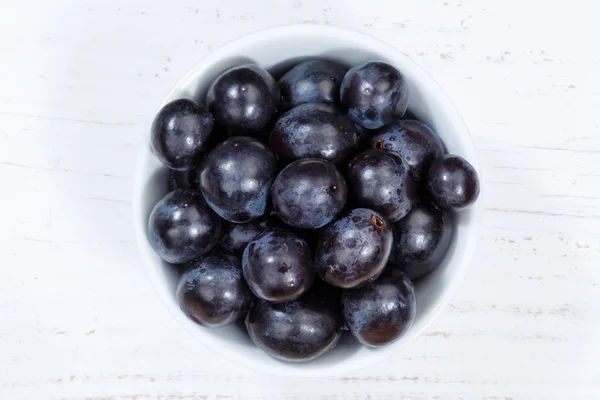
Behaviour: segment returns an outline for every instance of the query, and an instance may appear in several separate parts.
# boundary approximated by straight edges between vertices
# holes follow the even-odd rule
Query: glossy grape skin
[[[444,210],[453,211],[461,211],[473,204],[479,196],[480,188],[478,174],[470,163],[460,156],[454,155],[447,155],[434,161],[431,166],[427,178],[427,184],[428,192],[433,203]]]
[[[415,182],[409,172],[408,167],[403,161],[401,157],[394,153],[383,149],[368,149],[355,157],[349,164],[347,173],[349,185],[358,204],[379,212],[387,219],[392,222],[398,221],[409,212],[417,198],[417,190]]]
[[[277,177],[272,187],[272,204],[280,219],[287,224],[294,227],[305,229],[313,229],[320,228],[331,222],[344,207],[347,196],[347,186],[342,176],[333,164],[321,159],[309,158],[293,162],[281,171]]]
[[[244,276],[252,292],[259,298],[272,302],[280,303],[295,300],[308,291],[314,280],[315,273],[312,267],[312,258],[311,251],[307,243],[299,237],[282,228],[273,228],[265,231],[253,239],[247,246],[243,254],[242,263]]]
[[[378,279],[361,288],[353,290],[344,291],[342,295],[342,305],[344,318],[351,332],[361,343],[370,347],[383,347],[394,342],[410,329],[416,314],[416,298],[413,284],[404,273],[394,268],[388,268]]]
[[[429,204],[423,203],[414,206],[409,214],[393,225],[394,233],[394,242],[392,252],[390,256],[390,263],[401,270],[412,280],[418,279],[436,268],[442,261],[450,245],[452,232],[451,216]]]
[[[256,139],[245,136],[229,138],[216,146],[206,159],[200,169],[200,189],[207,202],[214,211],[223,218],[231,222],[244,223],[260,217],[266,213],[272,183],[276,176],[278,171],[277,161],[274,155],[266,146]]]
[[[151,246],[164,261],[174,264],[185,263],[203,255],[209,251],[216,245],[221,230],[221,220],[206,203],[200,193],[189,189],[179,189],[168,194],[156,204],[150,214],[148,224],[148,235]]]
[[[254,344],[271,356],[280,360],[291,362],[304,362],[316,359],[335,347],[342,335],[343,322],[339,297],[329,293],[312,289],[307,293],[295,301],[284,303],[272,303],[262,300],[257,300],[246,316],[246,326],[250,337]]]
[[[182,170],[187,170],[197,167],[201,161],[205,146],[211,134],[214,123],[214,118],[210,112],[188,99],[179,99],[165,105],[158,113],[153,121],[151,129],[151,144],[154,153],[160,161],[171,169]]]
[[[313,59],[301,62],[288,71],[279,81],[283,109],[287,110],[301,104],[310,103],[324,103],[334,105],[339,104],[339,93],[342,80],[347,71],[346,67],[328,60]]]
[[[305,158],[321,158],[338,165],[344,161],[351,155],[357,151],[358,143],[358,136],[355,126],[347,116],[342,114],[330,105],[322,104],[302,104],[288,111],[278,119],[270,136],[270,146],[280,159],[287,162]]]
[[[367,129],[377,129],[402,117],[408,107],[409,89],[405,78],[396,68],[383,62],[375,61],[369,61],[351,68],[343,79],[341,87],[341,103],[347,109],[349,117],[357,124]]]
[[[428,126],[418,121],[412,120],[400,120],[381,129],[372,137],[371,142],[372,147],[377,148],[383,148],[397,153],[408,166],[413,178],[418,182],[425,180],[431,163],[436,159],[442,157],[445,153],[444,145],[440,137]]]
[[[233,254],[241,257],[247,245],[257,236],[265,230],[270,228],[272,224],[268,218],[263,218],[240,224],[223,221],[222,234],[219,243],[223,249]]]
[[[264,69],[254,64],[244,64],[226,70],[213,82],[208,91],[206,101],[217,122],[222,126],[241,131],[259,131],[266,127],[277,112],[280,99],[278,84],[271,75]]]
[[[177,289],[177,297],[180,308],[188,318],[201,325],[209,327],[218,327],[230,324],[246,314],[254,298],[242,275],[240,258],[227,253],[212,252],[190,264],[190,268],[181,277]]]
[[[330,285],[346,289],[359,287],[376,279],[383,271],[387,263],[391,250],[393,238],[392,228],[382,215],[370,209],[360,208],[351,211],[328,226],[322,233],[315,253],[314,262],[315,269],[322,279]]]

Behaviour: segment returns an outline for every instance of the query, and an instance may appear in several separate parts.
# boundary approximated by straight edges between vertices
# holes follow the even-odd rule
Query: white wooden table
[[[347,0],[311,1],[91,0],[2,0],[0,14],[0,399],[129,400],[225,399],[322,400],[365,399],[600,399],[600,52],[596,42],[600,32],[596,13],[586,0],[564,2],[502,0],[371,1]],[[264,27],[297,22],[333,24],[362,31],[396,45],[425,68],[440,82],[462,113],[471,130],[484,167],[486,212],[482,237],[473,265],[459,293],[429,330],[404,351],[385,362],[346,376],[317,380],[284,379],[261,375],[221,360],[182,330],[159,302],[143,270],[133,237],[130,201],[134,162],[143,131],[168,91],[191,66],[222,43]]]

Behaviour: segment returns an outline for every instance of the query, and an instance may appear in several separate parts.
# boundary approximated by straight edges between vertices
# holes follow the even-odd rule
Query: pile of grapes
[[[278,80],[256,64],[245,64],[224,71],[210,86],[204,105],[189,99],[178,99],[162,107],[152,124],[151,140],[155,156],[170,169],[170,192],[156,204],[148,219],[148,238],[159,257],[182,271],[176,297],[183,312],[196,323],[208,327],[220,327],[245,317],[245,326],[252,341],[271,356],[288,361],[308,361],[320,356],[335,346],[346,329],[363,345],[378,347],[395,342],[410,328],[417,310],[413,282],[434,269],[442,261],[451,239],[451,213],[469,207],[479,196],[478,174],[463,157],[447,154],[442,140],[431,128],[406,114],[410,101],[407,81],[399,70],[383,62],[371,61],[349,68],[327,60],[313,59],[297,64]]]

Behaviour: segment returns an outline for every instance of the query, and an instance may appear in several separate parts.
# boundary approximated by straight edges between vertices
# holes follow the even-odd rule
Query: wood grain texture
[[[436,399],[443,400],[600,399],[600,301],[600,117],[600,54],[593,42],[600,30],[587,1],[556,2],[504,0],[359,1],[355,0],[218,2],[183,0],[80,1],[4,0],[0,16],[0,203],[2,211],[0,235],[0,399],[126,400],[229,399],[257,400]],[[168,91],[190,67],[215,48],[235,38],[264,27],[298,22],[330,24],[362,31],[393,44],[427,69],[449,94],[469,125],[482,161],[486,208],[482,237],[473,265],[457,296],[425,334],[385,362],[347,376],[309,380],[280,379],[244,370],[215,356],[180,329],[156,297],[138,258],[131,226],[131,176],[142,133]]]

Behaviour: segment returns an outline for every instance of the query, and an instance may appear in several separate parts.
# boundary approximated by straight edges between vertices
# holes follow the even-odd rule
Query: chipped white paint
[[[506,0],[372,1],[190,1],[32,1],[4,0],[0,18],[0,209],[0,399],[138,400],[179,399],[453,399],[600,399],[600,301],[600,117],[600,54],[592,43],[600,29],[586,1],[555,2]],[[380,364],[347,376],[318,380],[276,379],[236,367],[208,352],[178,327],[158,301],[140,265],[131,230],[131,176],[142,130],[172,85],[201,57],[225,42],[259,28],[295,22],[314,22],[354,28],[396,45],[427,69],[449,93],[470,127],[484,164],[487,210],[481,244],[461,292],[428,331],[403,352]]]

